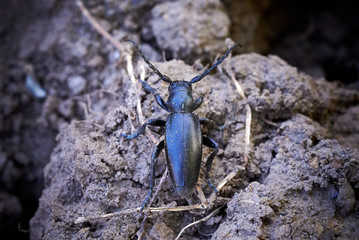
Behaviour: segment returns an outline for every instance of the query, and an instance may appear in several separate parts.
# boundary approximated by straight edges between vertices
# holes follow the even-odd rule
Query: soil
[[[212,165],[211,180],[215,185],[237,168],[236,176],[221,189],[213,205],[206,209],[187,211],[142,213],[123,210],[139,208],[149,189],[150,157],[156,145],[148,133],[133,140],[126,140],[120,135],[136,132],[143,120],[139,115],[138,100],[145,119],[158,118],[165,120],[168,114],[156,102],[154,96],[143,91],[139,83],[133,84],[127,71],[126,54],[131,53],[135,79],[139,79],[145,69],[145,79],[166,100],[168,96],[168,84],[160,80],[134,51],[132,45],[124,43],[125,52],[118,50],[94,30],[73,1],[18,1],[0,1],[0,12],[3,17],[0,27],[1,44],[0,71],[0,231],[2,235],[20,239],[174,239],[183,227],[209,214],[219,207],[220,211],[209,219],[185,230],[180,239],[356,239],[359,234],[359,152],[359,97],[357,72],[352,67],[357,61],[359,38],[351,34],[359,22],[351,17],[342,18],[339,10],[327,8],[306,14],[315,17],[316,29],[306,32],[303,48],[313,50],[305,54],[294,47],[296,41],[304,37],[299,33],[309,26],[294,25],[289,6],[281,6],[271,1],[258,5],[251,1],[224,1],[212,0],[190,1],[130,1],[94,0],[84,1],[85,5],[102,26],[118,40],[133,39],[159,71],[174,80],[189,80],[202,73],[227,49],[230,38],[242,44],[215,71],[193,86],[194,98],[204,97],[203,105],[194,112],[199,116],[212,119],[225,127],[221,132],[204,126],[203,133],[219,143],[220,150]],[[181,206],[200,203],[200,197],[195,193],[187,199],[174,195],[172,180],[167,176],[152,206]],[[246,104],[250,105],[252,112],[249,163],[244,167]],[[165,154],[161,153],[155,165],[156,187],[164,173],[166,164]],[[232,72],[243,90],[248,100],[240,96],[230,78]],[[120,214],[102,219],[90,219],[81,223],[75,223],[76,219],[116,213]],[[201,170],[199,184],[207,197],[211,194]],[[157,141],[163,139],[163,130],[151,126],[152,134]],[[213,150],[204,146],[202,163]],[[280,54],[285,60],[276,55],[260,55],[268,52]],[[31,78],[33,85],[25,84],[25,79]],[[280,25],[271,32],[273,22]],[[317,49],[321,39],[323,48]]]

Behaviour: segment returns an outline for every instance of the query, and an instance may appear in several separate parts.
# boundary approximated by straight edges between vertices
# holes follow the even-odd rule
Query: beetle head
[[[190,83],[186,81],[174,81],[172,82],[171,82],[168,88],[168,90],[170,94],[178,91],[185,91],[189,93],[193,92],[192,91],[192,88]]]
[[[168,89],[169,91],[169,95],[168,100],[166,104],[168,108],[169,108],[171,112],[192,112],[195,107],[193,98],[192,93],[192,88],[190,83],[186,81],[172,81]]]

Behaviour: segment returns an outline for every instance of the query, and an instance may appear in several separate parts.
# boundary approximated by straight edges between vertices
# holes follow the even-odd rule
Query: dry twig
[[[101,215],[97,215],[85,217],[80,217],[75,220],[75,224],[78,224],[87,222],[92,221],[109,218],[121,215],[133,213],[139,211],[139,208],[134,208],[130,209],[127,209],[117,212],[106,214]]]
[[[96,31],[113,44],[120,52],[120,53],[124,53],[125,52],[123,47],[119,41],[117,40],[106,31],[95,19],[89,12],[84,5],[81,0],[75,0],[78,6],[82,13],[93,27],[97,30]]]
[[[151,206],[155,198],[158,194],[165,179],[168,173],[168,169],[167,164],[165,170],[163,174],[156,190],[148,205],[149,206]]]
[[[245,132],[245,139],[244,158],[244,162],[243,166],[246,167],[248,163],[249,159],[249,154],[251,151],[250,139],[251,131],[251,124],[252,112],[250,107],[247,101],[247,99],[241,86],[236,79],[233,71],[230,65],[230,61],[227,61],[227,63],[226,68],[222,68],[224,69],[226,75],[230,78],[235,86],[236,90],[239,95],[245,102],[246,111]],[[231,53],[228,58],[229,59],[231,59]],[[227,39],[227,42],[229,42],[229,39]]]
[[[185,229],[186,229],[201,222],[209,220],[210,218],[219,212],[222,207],[220,207],[218,208],[211,213],[205,217],[190,224],[189,224],[183,228],[177,236],[175,240],[178,240],[180,236],[181,236]]]
[[[251,109],[248,103],[246,103],[246,112],[245,133],[245,140],[244,159],[244,163],[241,167],[240,165],[235,166],[235,170],[229,173],[216,187],[218,191],[223,188],[225,184],[226,184],[234,178],[240,170],[244,170],[247,165],[249,160],[250,146],[250,136],[251,118],[252,114],[251,113]],[[244,98],[246,102],[247,100],[241,87],[234,77],[233,71],[230,70],[229,74],[231,79],[234,83],[237,91],[241,96],[243,98]],[[214,201],[216,197],[216,193],[214,193],[210,196],[209,201],[210,203]]]
[[[247,104],[247,99],[240,85],[236,80],[233,72],[230,68],[229,70],[228,69],[229,73],[231,79],[235,86],[237,91],[241,97],[245,100],[246,113],[245,130],[245,139],[244,158],[244,166],[247,166],[248,162],[249,154],[251,149],[250,148],[250,136],[251,122],[252,114],[251,109],[248,103]]]
[[[139,206],[138,208],[134,208],[122,210],[117,212],[107,214],[90,216],[86,217],[80,217],[76,219],[74,223],[78,224],[90,221],[98,220],[102,219],[109,218],[126,214],[130,214],[135,212],[139,212],[140,208]],[[188,211],[197,209],[201,209],[202,210],[206,208],[202,205],[200,204],[197,204],[193,205],[186,206],[168,207],[147,207],[142,211],[147,212],[167,212],[165,211],[173,212]]]
[[[246,104],[245,103],[246,109],[245,134],[245,138],[244,159],[244,163],[241,167],[240,165],[235,166],[235,169],[231,172],[217,185],[216,189],[219,191],[223,188],[225,184],[226,184],[234,178],[240,170],[244,170],[247,165],[249,161],[249,154],[251,151],[250,144],[251,122],[252,114],[251,109],[248,103],[247,104],[247,99],[242,88],[239,83],[238,83],[232,70],[230,66],[228,66],[229,64],[228,63],[226,68],[227,69],[221,68],[223,69],[219,68],[220,71],[225,70],[226,75],[231,79],[235,86],[237,92],[240,96],[242,98],[245,100]],[[209,204],[213,203],[216,198],[216,193],[212,193],[208,200]],[[228,57],[229,60],[231,58],[231,53]],[[229,63],[230,61],[227,62]]]
[[[168,168],[166,164],[166,166],[165,171],[162,176],[160,182],[157,187],[155,193],[152,197],[148,205],[149,206],[151,206],[155,198],[158,194],[164,181],[166,177],[168,172]],[[140,230],[135,234],[139,235],[138,240],[142,239],[142,235],[144,231],[144,227],[147,216],[145,216],[141,224]]]

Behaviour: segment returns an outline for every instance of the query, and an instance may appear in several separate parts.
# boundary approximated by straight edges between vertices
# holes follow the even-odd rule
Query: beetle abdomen
[[[167,117],[166,130],[165,145],[169,168],[176,188],[176,192],[182,195],[186,195],[192,193],[198,179],[200,169],[202,153],[202,137],[199,119],[194,113],[172,113]]]

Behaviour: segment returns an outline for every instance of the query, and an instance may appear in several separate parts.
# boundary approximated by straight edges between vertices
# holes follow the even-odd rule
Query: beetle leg
[[[203,141],[203,145],[207,146],[208,147],[216,149],[210,154],[210,155],[207,159],[207,161],[205,165],[206,167],[206,179],[209,187],[217,193],[218,191],[212,184],[210,181],[209,177],[209,173],[211,169],[214,158],[218,152],[219,148],[218,149],[218,144],[213,140],[212,139],[205,136],[202,136]]]
[[[148,125],[155,126],[165,126],[166,122],[166,121],[159,119],[151,119],[147,121],[139,128],[139,129],[137,133],[130,135],[128,135],[121,133],[121,136],[125,137],[127,139],[133,139],[137,137],[141,134],[144,134],[146,126]]]
[[[170,112],[165,103],[165,102],[160,95],[156,93],[154,88],[153,88],[145,81],[140,79],[139,81],[141,82],[142,86],[145,90],[146,91],[152,93],[155,97],[156,101],[160,107],[161,107],[168,112]]]
[[[195,109],[199,108],[203,101],[203,97],[200,97],[194,102],[192,111],[197,110]]]
[[[159,155],[164,148],[164,140],[162,140],[156,147],[152,154],[151,159],[151,172],[150,185],[150,189],[146,197],[141,206],[140,211],[142,211],[149,201],[152,195],[154,183],[155,175],[155,166],[154,161]]]
[[[216,130],[220,131],[224,130],[225,126],[221,125],[223,126],[218,126],[218,124],[214,121],[210,119],[206,118],[200,118],[200,124],[207,124],[212,128],[216,129]]]

